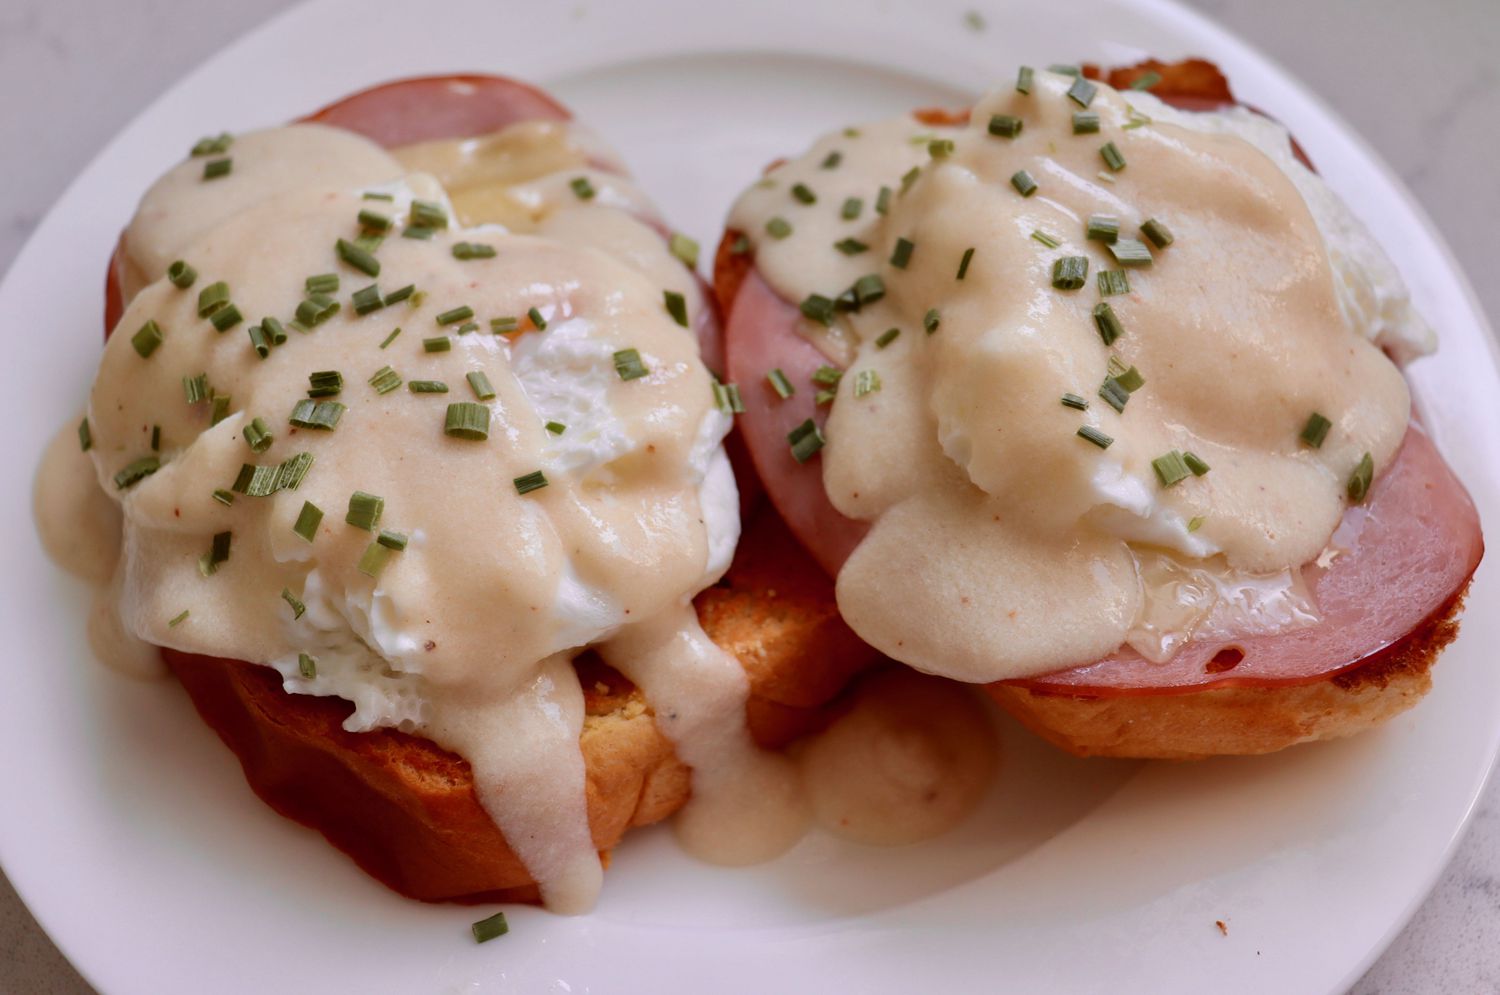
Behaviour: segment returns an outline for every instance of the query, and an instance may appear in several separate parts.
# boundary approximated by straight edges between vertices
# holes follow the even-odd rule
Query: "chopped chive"
[[[957,270],[956,279],[961,281],[965,279],[971,262],[975,252],[975,247],[969,247],[963,253],[960,264]]]
[[[280,345],[286,342],[287,334],[282,324],[278,319],[271,317],[264,317],[261,322],[261,327],[265,335],[270,341],[272,345]]]
[[[1110,376],[1127,392],[1133,393],[1145,385],[1145,380],[1136,367],[1120,368],[1124,365],[1112,356]]]
[[[808,419],[788,433],[787,437],[793,457],[800,463],[805,463],[825,445],[826,440],[813,419]]]
[[[242,315],[236,305],[231,302],[222,308],[218,309],[210,316],[209,320],[216,330],[221,333],[238,324],[243,320]]]
[[[445,382],[432,380],[414,380],[407,383],[408,388],[410,393],[434,393],[441,394],[449,392],[449,387]]]
[[[161,465],[158,457],[153,455],[138,458],[130,462],[114,475],[113,480],[117,488],[121,490],[127,489],[146,477],[157,472]]]
[[[377,542],[382,546],[395,551],[404,551],[408,544],[408,538],[405,534],[389,530],[382,530],[377,537]]]
[[[487,406],[476,402],[463,401],[449,404],[445,413],[444,434],[453,437],[474,441],[481,441],[488,438],[490,421],[490,411]]]
[[[1142,127],[1151,123],[1151,118],[1141,113],[1135,108],[1127,103],[1127,107],[1129,111],[1129,118],[1126,124],[1122,125],[1122,130],[1133,130]]]
[[[496,250],[492,245],[481,243],[459,242],[452,245],[451,252],[454,258],[463,261],[487,258],[492,258],[496,256]]]
[[[866,369],[858,372],[855,377],[853,394],[857,398],[862,397],[874,392],[879,391],[882,385],[881,379],[877,371],[872,369]]]
[[[1077,77],[1081,76],[1081,71],[1078,66],[1065,64],[1052,64],[1048,66],[1048,71],[1056,74]]]
[[[587,176],[578,176],[569,181],[569,186],[578,198],[585,201],[593,199],[597,192]]]
[[[826,326],[831,326],[835,310],[835,301],[825,296],[817,294],[811,294],[800,303],[799,308],[802,314],[809,319],[817,321]]]
[[[247,444],[252,452],[257,453],[263,452],[274,442],[274,437],[261,417],[254,417],[244,428],[243,435]]]
[[[383,234],[390,230],[392,226],[392,219],[386,215],[370,209],[363,209],[358,212],[357,219],[358,224],[363,228],[374,233]]]
[[[270,339],[262,325],[253,325],[246,329],[253,349],[261,359],[267,358],[271,349]]]
[[[229,416],[231,400],[230,395],[214,394],[211,398],[211,408],[210,425],[216,425]]]
[[[160,328],[154,320],[148,319],[143,325],[131,338],[132,345],[141,358],[149,358],[163,341],[163,334]]]
[[[446,336],[438,336],[423,339],[423,350],[427,353],[434,353],[451,351],[452,346],[452,341],[450,337]]]
[[[732,242],[729,250],[732,255],[740,256],[749,253],[751,249],[751,244],[749,239],[746,235],[741,234]]]
[[[868,245],[853,238],[846,238],[834,244],[834,247],[843,254],[852,256],[862,253],[868,250]]]
[[[777,216],[772,218],[765,224],[765,229],[773,238],[782,239],[792,234],[793,230],[792,226],[783,218]]]
[[[1096,240],[1112,244],[1116,242],[1119,235],[1120,223],[1118,218],[1110,215],[1096,214],[1090,214],[1086,222],[1086,240]]]
[[[1173,486],[1189,476],[1191,472],[1181,452],[1177,450],[1173,450],[1152,460],[1152,466],[1162,486],[1167,487]]]
[[[899,193],[904,195],[916,181],[921,172],[920,167],[914,166],[903,175],[900,180]]]
[[[385,236],[368,232],[364,232],[354,239],[354,244],[365,251],[371,253],[377,251],[384,241]]]
[[[295,454],[271,469],[273,473],[272,490],[297,490],[315,460],[312,454],[304,452]]]
[[[331,431],[336,428],[346,408],[342,403],[334,401],[316,401],[309,399],[298,401],[289,417],[289,422],[295,426],[311,429]]]
[[[471,932],[476,943],[483,943],[508,933],[509,929],[505,915],[503,911],[471,924]]]
[[[366,492],[356,490],[350,497],[345,520],[347,524],[366,531],[373,531],[378,523],[383,511],[384,503],[383,498]]]
[[[379,348],[383,350],[388,346],[400,335],[402,330],[400,327],[397,327],[380,343]]]
[[[316,371],[309,374],[309,381],[310,387],[307,393],[308,397],[315,398],[334,396],[341,392],[343,384],[342,374],[338,371]]]
[[[614,367],[621,381],[628,381],[646,376],[648,371],[642,362],[639,352],[633,348],[629,348],[617,351],[613,355]]]
[[[668,246],[670,253],[682,262],[690,269],[695,269],[699,261],[700,249],[699,243],[686,235],[674,231],[669,238]]]
[[[922,322],[924,332],[928,335],[935,333],[939,328],[941,320],[940,311],[936,308],[929,308],[924,314]]]
[[[664,305],[667,312],[677,324],[685,328],[690,327],[684,294],[666,289],[664,293]]]
[[[547,327],[548,323],[538,308],[533,306],[527,310],[527,316],[537,331],[544,331]]]
[[[1077,430],[1076,435],[1086,440],[1101,449],[1106,449],[1114,442],[1113,438],[1093,427],[1085,425]]]
[[[1078,395],[1071,393],[1064,393],[1061,398],[1061,405],[1079,410],[1087,410],[1089,406],[1088,400]]]
[[[519,331],[519,318],[512,316],[505,316],[490,319],[489,324],[492,333],[498,335],[507,335]]]
[[[403,381],[400,375],[388,365],[379,369],[366,381],[378,394],[383,395],[400,387]]]
[[[721,411],[730,415],[744,413],[745,409],[737,384],[732,383],[726,384],[715,382],[713,388],[716,407]]]
[[[1193,533],[1199,530],[1206,520],[1204,516],[1195,516],[1188,521],[1186,528],[1187,533]]]
[[[831,170],[836,168],[842,163],[842,152],[835,150],[828,153],[821,163],[820,168],[827,170]]]
[[[518,495],[525,495],[533,491],[546,487],[549,483],[542,470],[538,470],[520,477],[514,478],[513,483]]]
[[[1081,75],[1079,75],[1069,88],[1066,95],[1075,103],[1084,108],[1088,108],[1093,100],[1097,93],[1097,86]]]
[[[190,610],[185,610],[168,621],[169,628],[174,628],[187,619],[190,614]]]
[[[930,156],[934,159],[941,159],[946,158],[952,154],[955,150],[955,142],[950,139],[936,139],[929,142],[927,147]]]
[[[1011,185],[1024,197],[1030,197],[1039,186],[1025,169],[1015,172],[1010,179]]]
[[[795,388],[780,368],[774,368],[767,373],[766,378],[772,388],[781,399],[787,399],[794,395]]]
[[[405,238],[421,240],[430,240],[438,229],[424,226],[410,225],[402,231],[401,236]]]
[[[340,259],[347,264],[372,277],[377,277],[381,269],[379,261],[368,251],[343,238],[336,240],[336,251]]]
[[[1034,71],[1032,67],[1023,65],[1019,68],[1015,87],[1016,91],[1024,95],[1030,95],[1033,87]]]
[[[900,336],[900,328],[893,327],[888,329],[875,339],[875,344],[878,349],[884,349],[893,342]]]
[[[1100,132],[1100,116],[1095,112],[1085,112],[1081,111],[1072,114],[1072,134],[1090,134]]]
[[[483,371],[472,371],[465,375],[468,382],[476,397],[480,400],[490,400],[496,398],[496,391]]]
[[[1373,478],[1373,461],[1371,453],[1365,452],[1350,477],[1347,486],[1347,494],[1352,503],[1361,503],[1368,494]]]
[[[409,223],[414,226],[433,229],[442,229],[448,227],[448,216],[444,208],[436,202],[417,199],[412,202],[409,215]]]
[[[230,299],[230,291],[227,283],[223,281],[218,281],[207,286],[200,291],[197,306],[197,313],[200,318],[207,318],[228,304]]]
[[[799,202],[805,205],[810,205],[816,202],[817,198],[815,193],[809,187],[800,182],[793,185],[791,189],[792,196]]]
[[[815,401],[815,406],[823,406],[831,403],[836,397],[836,390],[830,389],[823,389],[816,392],[814,399]]]
[[[1332,424],[1330,420],[1318,412],[1312,412],[1300,434],[1301,441],[1312,448],[1320,448],[1325,440]]]
[[[1061,242],[1053,236],[1046,232],[1039,229],[1033,231],[1029,237],[1050,249],[1060,247]]]
[[[436,321],[438,325],[444,326],[469,320],[474,317],[474,312],[470,306],[462,305],[436,315]]]
[[[1125,168],[1126,163],[1122,153],[1118,149],[1113,142],[1107,142],[1100,150],[1100,154],[1106,164],[1111,171],[1117,172]]]
[[[820,366],[809,378],[812,383],[822,386],[836,386],[840,381],[843,375],[843,371],[833,366],[824,364]]]
[[[233,141],[233,136],[226,131],[216,136],[208,136],[200,139],[192,146],[190,154],[193,157],[221,154],[229,149]]]
[[[295,310],[295,316],[297,321],[307,328],[316,327],[337,313],[342,305],[336,300],[325,295],[314,294],[299,302]]]
[[[867,274],[857,279],[851,288],[856,302],[859,307],[872,303],[884,297],[886,291],[882,278],[877,274]]]
[[[300,652],[298,660],[299,674],[305,679],[314,679],[317,674],[317,670],[316,659],[305,652]]]
[[[79,422],[78,433],[81,451],[86,452],[92,449],[93,443],[90,424],[86,416]]]
[[[390,202],[394,201],[394,194],[382,191],[364,191],[361,195],[362,199],[367,200]]]
[[[862,198],[850,197],[843,202],[840,213],[843,220],[854,220],[858,218],[862,210],[863,202]]]
[[[547,421],[544,426],[547,431],[554,435],[560,435],[566,432],[566,425],[556,421]]]
[[[408,284],[386,295],[384,299],[385,306],[390,306],[412,297],[416,289],[414,284]]]
[[[1196,476],[1201,476],[1210,471],[1211,467],[1200,457],[1190,451],[1182,453],[1184,462],[1190,471]]]
[[[182,376],[182,382],[187,404],[196,404],[208,399],[210,395],[206,373],[201,373],[195,376]]]
[[[232,506],[234,502],[234,495],[230,490],[220,488],[212,491],[211,496],[215,501],[225,506]]]
[[[308,295],[318,294],[327,295],[335,293],[340,289],[340,276],[334,272],[325,274],[317,274],[306,278],[304,282],[304,292]]]
[[[353,293],[351,302],[356,315],[363,316],[386,307],[386,302],[380,292],[377,284],[372,284]]]
[[[914,248],[914,243],[903,237],[898,237],[894,249],[889,261],[892,266],[901,269],[907,268]]]
[[[1123,326],[1119,319],[1108,302],[1099,302],[1092,310],[1092,315],[1101,338],[1106,346],[1112,345],[1124,332]]]
[[[205,162],[201,178],[205,181],[217,179],[229,175],[232,170],[233,161],[231,157],[211,160]]]
[[[305,501],[293,526],[294,533],[307,542],[313,542],[324,515],[323,511],[316,505],[309,501]]]
[[[179,259],[171,263],[167,271],[167,276],[170,282],[180,289],[187,289],[197,280],[197,270],[184,260]]]
[[[1130,393],[1113,377],[1106,377],[1099,388],[1098,396],[1104,400],[1119,413],[1123,413],[1130,398]]]
[[[1172,233],[1164,224],[1155,218],[1151,218],[1140,224],[1140,231],[1156,248],[1161,249],[1170,246],[1174,240]]]
[[[1149,248],[1141,241],[1131,238],[1121,238],[1108,246],[1117,263],[1123,267],[1133,267],[1138,268],[1152,266],[1153,258]]]
[[[1051,283],[1054,288],[1065,290],[1076,290],[1082,287],[1086,281],[1088,266],[1088,258],[1083,256],[1065,256],[1056,260],[1053,265],[1051,279]]]
[[[1124,270],[1100,270],[1097,275],[1097,283],[1098,291],[1101,296],[1111,296],[1129,293],[1128,273]]]
[[[229,559],[232,533],[228,532],[214,534],[210,550],[199,559],[199,570],[205,576],[210,576],[216,572],[219,564]]]
[[[878,192],[875,204],[875,209],[878,214],[885,215],[888,213],[890,200],[893,192],[888,186],[881,186]]]
[[[1129,84],[1129,89],[1139,91],[1148,90],[1163,80],[1161,74],[1153,70],[1148,70],[1147,72],[1139,76]]]

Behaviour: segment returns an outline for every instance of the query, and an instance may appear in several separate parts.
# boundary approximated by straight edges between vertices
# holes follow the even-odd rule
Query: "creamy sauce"
[[[1207,619],[1230,633],[1303,623],[1317,611],[1284,576],[1318,556],[1345,512],[1347,480],[1366,452],[1380,473],[1404,437],[1410,402],[1403,377],[1371,341],[1395,335],[1419,351],[1425,332],[1389,268],[1349,273],[1379,249],[1347,250],[1362,230],[1323,185],[1286,156],[1272,157],[1214,115],[1145,121],[1118,93],[1101,85],[1089,109],[1101,118],[1098,134],[1073,134],[1069,77],[1038,71],[1032,95],[1003,90],[979,101],[967,127],[934,129],[907,118],[829,135],[740,197],[730,223],[752,237],[759,271],[785,299],[836,298],[866,273],[881,277],[885,296],[833,317],[833,339],[809,320],[810,334],[847,365],[827,425],[822,459],[825,489],[838,511],[873,525],[837,578],[844,619],[873,646],[921,669],[973,682],[1025,677],[1091,661],[1131,640],[1159,659]],[[1126,269],[1085,228],[1092,214],[1117,218],[1121,239],[1140,239],[1152,265]],[[1168,621],[1182,578],[1140,569],[1141,555],[1177,556],[1199,579],[1199,598]],[[1164,486],[1152,462],[1174,451],[1200,456],[1210,470]],[[1133,366],[1145,380],[1119,413],[1099,395],[1106,376]],[[1088,260],[1087,279],[1079,290],[1053,286],[1054,266],[1066,256]],[[1320,449],[1303,445],[1298,437],[1313,411],[1333,422]],[[1093,310],[1108,303],[1124,332],[1106,345]],[[1138,227],[1152,217],[1166,223],[1175,241],[1155,248]],[[1013,139],[987,133],[993,114],[1018,117],[1024,129]],[[1124,272],[1130,291],[1106,296],[1096,278],[1104,270]],[[1126,165],[1111,171],[1100,152],[1111,141]],[[1023,169],[1038,189],[1024,198],[1011,181]],[[1113,440],[1103,449],[1076,434],[1084,425]],[[891,263],[900,238],[912,245],[904,268]],[[766,228],[778,216],[794,230],[777,239]],[[880,388],[855,397],[855,384],[874,375]],[[852,196],[864,204],[852,221],[839,208]],[[1061,404],[1064,393],[1088,400],[1086,412]],[[881,187],[889,188],[887,213],[872,210]],[[849,254],[834,247],[845,238],[869,247]],[[813,190],[815,203],[793,196],[797,183]],[[932,154],[932,139],[951,141],[951,152]],[[934,308],[940,321],[929,335],[923,321]]]
[[[154,646],[273,665],[290,692],[343,696],[355,704],[347,729],[393,726],[423,734],[469,759],[480,798],[556,911],[580,913],[593,905],[602,869],[588,828],[580,737],[584,701],[570,660],[593,644],[647,690],[663,729],[695,770],[694,796],[681,821],[695,852],[735,864],[784,850],[806,822],[794,769],[755,750],[744,730],[745,678],[738,664],[701,635],[688,603],[726,569],[738,534],[737,494],[720,442],[730,423],[716,408],[694,337],[665,311],[663,290],[683,292],[690,320],[705,306],[690,273],[667,249],[650,206],[589,142],[560,125],[522,126],[489,138],[399,150],[395,158],[359,137],[320,126],[291,126],[236,137],[231,175],[205,182],[200,158],[174,167],[147,193],[126,237],[128,307],[105,349],[87,411],[94,446],[82,454],[73,425],[58,437],[39,472],[35,515],[47,549],[61,564],[99,587],[89,633],[102,659],[135,674],[161,671]],[[315,371],[340,371],[339,418],[332,432],[290,423]],[[296,486],[221,502],[246,465],[274,468],[302,454],[312,462]],[[373,277],[340,260],[334,242],[359,236],[362,209],[391,219]],[[338,313],[316,324],[293,325],[307,276],[338,273]],[[200,290],[224,280],[243,320],[221,332],[197,312]],[[452,402],[479,402],[489,414],[488,438],[476,441],[444,433]],[[438,202],[454,221],[427,239],[401,237],[417,198]],[[442,381],[448,393],[379,392],[368,381],[386,366],[403,381]],[[361,317],[351,295],[374,284],[383,295],[412,283],[418,292]],[[285,323],[288,339],[259,358],[247,331],[267,315]],[[378,523],[368,531],[344,520],[356,490],[384,499]],[[212,399],[190,403],[184,381],[199,375],[226,403],[216,424]],[[161,468],[122,487],[115,474],[154,450]],[[178,257],[197,268],[198,282],[184,291],[161,277]],[[380,529],[403,534],[407,545],[368,567]],[[144,358],[131,340],[149,320],[161,330],[161,343]],[[308,501],[324,513],[309,542],[293,528]],[[252,452],[246,430],[259,417],[273,436],[267,448]],[[623,379],[617,352],[637,350],[645,375]],[[460,260],[451,251],[460,241],[492,247],[493,256]],[[473,328],[438,316],[461,305],[473,309]],[[520,318],[519,334],[492,333],[492,318]],[[207,558],[219,533],[230,533],[227,561]],[[540,470],[547,486],[524,494],[516,482]],[[465,376],[483,372],[495,395],[484,399]],[[596,194],[582,199],[569,182],[587,174]],[[434,170],[458,195],[451,203],[441,182],[398,161]],[[443,338],[448,348],[430,352],[422,340]],[[315,658],[315,673],[305,677],[300,655]]]

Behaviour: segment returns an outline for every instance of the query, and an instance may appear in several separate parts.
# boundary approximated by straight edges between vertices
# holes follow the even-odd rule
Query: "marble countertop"
[[[1441,0],[1419,5],[1405,0],[1189,0],[1261,49],[1318,92],[1375,146],[1422,202],[1462,261],[1489,258],[1493,220],[1500,218],[1500,186],[1492,178],[1500,153],[1500,70],[1492,55],[1500,36],[1500,8],[1491,0]],[[289,0],[7,0],[0,12],[0,202],[0,272],[4,271],[53,201],[106,140],[203,56],[290,5]],[[1352,989],[1353,994],[1500,991],[1500,782],[1492,781],[1450,865],[1423,906],[1381,959]],[[0,992],[76,995],[93,991],[54,948],[0,875]],[[1478,280],[1478,293],[1492,324],[1500,325],[1500,280]],[[155,43],[168,23],[174,37],[192,39],[192,45],[163,46]]]

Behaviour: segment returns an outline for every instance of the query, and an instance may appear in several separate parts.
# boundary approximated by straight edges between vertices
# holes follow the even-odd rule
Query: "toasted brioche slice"
[[[340,699],[287,694],[273,670],[251,664],[164,651],[164,656],[206,721],[238,756],[251,788],[277,812],[320,831],[366,871],[403,895],[429,901],[537,901],[536,885],[479,803],[466,760],[423,738],[388,729],[352,734],[341,727],[353,705]],[[739,556],[722,582],[700,594],[695,604],[706,633],[743,662],[752,688],[747,714],[752,733],[762,746],[778,747],[826,722],[826,706],[856,672],[876,660],[874,652],[854,636],[838,615],[829,582],[789,535],[773,511],[764,507],[748,521]],[[579,744],[586,762],[588,811],[594,843],[604,853],[629,829],[659,821],[679,809],[690,796],[691,775],[657,727],[650,704],[638,688],[590,653],[575,661],[585,696],[586,716]]]

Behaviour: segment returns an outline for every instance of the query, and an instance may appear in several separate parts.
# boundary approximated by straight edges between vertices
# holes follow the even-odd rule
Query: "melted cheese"
[[[828,135],[740,197],[730,223],[753,238],[758,270],[785,299],[836,298],[866,273],[882,277],[884,297],[836,316],[830,333],[807,321],[813,338],[847,366],[827,425],[823,469],[826,491],[837,510],[873,526],[837,578],[840,609],[851,626],[878,649],[922,669],[973,682],[1030,676],[1097,659],[1129,641],[1160,659],[1200,624],[1237,634],[1316,619],[1294,574],[1321,552],[1344,512],[1346,483],[1365,452],[1380,472],[1404,435],[1410,404],[1404,379],[1372,342],[1400,342],[1412,353],[1431,344],[1388,263],[1326,186],[1290,158],[1284,132],[1233,115],[1166,115],[1150,121],[1103,85],[1089,108],[1102,120],[1099,134],[1073,135],[1069,77],[1038,72],[1033,95],[1004,90],[980,100],[967,127],[935,129],[906,118]],[[1148,218],[1161,219],[1176,237],[1146,268],[1128,268],[1129,293],[1103,297],[1098,273],[1122,269],[1103,242],[1086,238],[1087,220],[1095,214],[1118,217],[1121,237],[1136,237]],[[1118,414],[1098,393],[1113,364],[1137,369],[1145,381]],[[1211,470],[1165,487],[1152,461],[1174,450],[1197,454]],[[1054,287],[1054,268],[1062,257],[1087,258],[1088,280],[1079,290]],[[1301,445],[1298,435],[1313,411],[1334,423],[1321,449]],[[1103,343],[1094,312],[1108,302],[1125,331],[1111,346]],[[1142,567],[1167,555],[1198,580],[1185,606],[1180,571]],[[1024,129],[1013,139],[987,133],[992,115],[1018,116]],[[1100,153],[1112,141],[1127,165],[1111,172]],[[784,239],[767,235],[767,222],[779,215],[794,228]],[[1010,179],[1026,169],[1038,190],[1024,198]],[[1102,449],[1075,434],[1085,425],[1114,440]],[[890,262],[899,238],[914,245],[904,268]],[[855,397],[854,386],[873,373],[881,389]],[[1065,392],[1089,399],[1087,412],[1059,403]],[[848,197],[864,201],[853,221],[839,210]],[[848,237],[869,247],[849,255],[834,246]],[[790,194],[799,182],[815,191],[815,204]],[[951,153],[932,155],[933,139],[952,141]],[[934,308],[940,324],[928,335],[923,321]],[[884,186],[887,211],[871,210]]]

